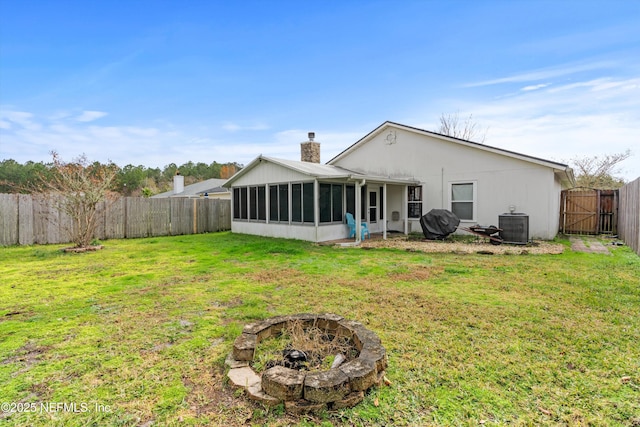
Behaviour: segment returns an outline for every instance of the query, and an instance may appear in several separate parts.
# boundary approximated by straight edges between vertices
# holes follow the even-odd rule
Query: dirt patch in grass
[[[416,281],[427,280],[440,273],[445,270],[442,268],[435,268],[428,266],[419,266],[414,266],[412,271],[404,272],[395,272],[387,274],[388,278],[395,282],[402,281]]]
[[[429,253],[457,253],[462,254],[466,253],[473,254],[513,254],[517,255],[536,254],[561,254],[564,250],[564,245],[557,243],[542,241],[535,241],[527,245],[493,245],[482,241],[466,242],[448,241],[410,240],[403,236],[401,237],[392,237],[385,240],[371,240],[362,242],[361,248],[388,248],[401,249],[409,251],[417,251]]]
[[[80,253],[96,251],[103,249],[105,247],[102,245],[90,245],[92,246],[75,247],[71,247],[63,248],[62,251],[68,253]]]
[[[186,400],[187,406],[177,418],[178,422],[196,418],[201,425],[225,425],[229,427],[255,425],[288,426],[298,424],[300,420],[284,412],[282,408],[271,409],[249,399],[241,392],[233,389],[226,382],[226,377],[224,373],[224,368],[218,365],[205,369],[202,364],[198,363],[192,367],[187,374],[183,376],[182,382],[189,390]]]
[[[0,360],[0,364],[6,364],[17,363],[24,364],[24,368],[19,372],[23,372],[39,361],[39,360],[46,351],[48,349],[44,347],[39,347],[29,341],[28,343],[21,347],[16,350],[14,355],[1,361]]]
[[[256,283],[270,283],[277,282],[296,283],[306,279],[305,275],[299,271],[294,269],[287,269],[277,270],[269,269],[267,270],[260,270],[247,274],[247,277],[254,281]]]
[[[188,374],[183,377],[183,384],[190,389],[187,399],[187,403],[191,411],[198,417],[204,414],[218,414],[225,412],[225,408],[243,408],[247,416],[251,410],[245,399],[234,394],[230,387],[225,385],[225,379],[223,368],[218,365],[208,369],[200,368],[194,367]]]

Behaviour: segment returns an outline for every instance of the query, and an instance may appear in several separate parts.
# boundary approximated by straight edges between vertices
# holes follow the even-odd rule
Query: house
[[[228,180],[214,178],[195,183],[190,185],[184,186],[184,175],[176,174],[173,180],[173,189],[169,191],[152,196],[152,198],[196,198],[203,197],[225,199],[231,199],[231,192],[222,185]]]
[[[384,239],[390,231],[405,233],[421,232],[419,218],[433,208],[443,208],[453,211],[461,220],[461,226],[480,225],[497,225],[499,216],[504,213],[517,211],[528,214],[528,239],[552,239],[558,233],[560,194],[562,189],[573,187],[574,181],[573,172],[567,165],[448,136],[392,122],[385,122],[325,164],[320,164],[320,145],[310,132],[308,142],[301,143],[301,161],[283,160],[260,155],[223,185],[232,190],[232,232],[299,239],[317,242],[347,238],[346,212],[353,213],[358,227],[365,220],[371,233],[381,233]],[[360,233],[356,233],[356,243],[360,238]]]

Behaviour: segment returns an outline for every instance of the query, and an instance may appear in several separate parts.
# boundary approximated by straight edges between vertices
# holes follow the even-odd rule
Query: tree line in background
[[[242,165],[234,162],[224,163],[215,162],[208,164],[201,162],[195,163],[190,161],[179,166],[174,163],[170,163],[162,168],[151,168],[140,165],[136,166],[130,164],[121,168],[113,163],[103,164],[97,162],[89,163],[85,162],[84,166],[91,166],[95,169],[111,168],[115,171],[115,175],[110,189],[124,196],[149,196],[171,190],[174,176],[179,171],[181,175],[185,177],[185,185],[213,178],[227,179],[241,169]],[[59,166],[54,155],[54,161],[49,163],[29,161],[21,164],[11,159],[0,161],[0,193],[31,193],[40,188],[42,183],[52,181]]]

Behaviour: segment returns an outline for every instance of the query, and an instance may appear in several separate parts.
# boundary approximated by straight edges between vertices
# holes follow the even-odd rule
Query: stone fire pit
[[[233,386],[245,389],[249,397],[270,405],[276,405],[283,402],[287,411],[293,413],[301,413],[326,409],[340,409],[354,406],[363,400],[365,392],[371,387],[379,384],[384,377],[387,361],[386,351],[377,335],[358,322],[349,320],[334,314],[298,314],[287,316],[279,316],[246,325],[241,335],[235,340],[233,350],[229,355],[225,363],[229,366],[228,378]],[[250,367],[258,343],[265,338],[278,336],[292,322],[301,322],[306,328],[315,327],[321,329],[331,336],[348,338],[358,353],[357,357],[335,368],[314,372],[292,369],[282,366],[271,367],[259,375]]]

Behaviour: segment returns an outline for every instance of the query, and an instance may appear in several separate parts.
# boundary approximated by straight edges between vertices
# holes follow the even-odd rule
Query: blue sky
[[[462,118],[470,115],[486,132],[485,144],[565,163],[572,158],[633,150],[634,155],[621,164],[621,175],[630,180],[640,176],[640,0],[468,1],[171,1],[156,0],[64,1],[3,0],[0,4],[0,159],[49,161],[52,149],[68,161],[84,152],[90,160],[157,167],[187,161],[248,163],[259,154],[299,160],[299,145],[312,130],[321,144],[323,163],[387,120],[436,131],[440,115],[458,112]]]

